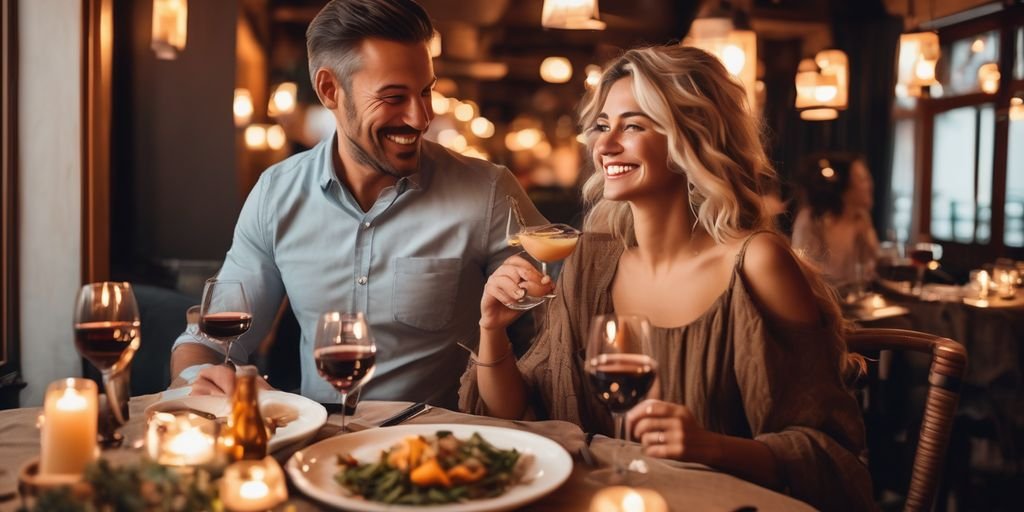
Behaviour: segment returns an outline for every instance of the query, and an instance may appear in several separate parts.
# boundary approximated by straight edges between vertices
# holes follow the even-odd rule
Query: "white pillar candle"
[[[283,472],[279,464],[271,456],[258,460],[244,460],[236,462],[227,467],[223,476],[220,481],[220,498],[226,509],[235,512],[251,512],[268,510],[287,500],[288,496],[286,484]]]
[[[613,486],[602,489],[594,495],[590,504],[589,512],[665,512],[669,511],[667,503],[663,497],[655,491],[650,489],[634,488],[623,486]]]
[[[81,474],[88,463],[95,459],[97,443],[97,387],[95,383],[86,379],[67,378],[50,383],[45,396],[41,440],[40,474]]]

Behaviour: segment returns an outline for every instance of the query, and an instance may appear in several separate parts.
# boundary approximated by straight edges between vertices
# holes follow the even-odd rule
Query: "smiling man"
[[[377,345],[376,372],[363,391],[363,398],[423,401],[454,408],[458,383],[468,355],[456,343],[473,343],[478,334],[479,302],[486,277],[514,252],[504,241],[509,196],[516,198],[531,225],[545,222],[507,169],[450,152],[422,138],[432,119],[431,90],[436,81],[428,47],[433,29],[426,12],[412,0],[333,0],[317,15],[306,32],[312,83],[321,103],[334,114],[337,135],[266,170],[244,204],[220,278],[241,280],[253,312],[252,328],[233,345],[231,356],[235,362],[247,362],[271,327],[282,299],[287,295],[301,327],[302,394],[322,402],[339,402],[341,396],[317,374],[312,346],[320,314],[329,311],[364,312]],[[223,349],[206,338],[185,333],[176,341],[172,357],[172,373],[193,381],[193,393],[221,393],[233,384],[233,373],[224,366],[198,366],[223,361]],[[539,281],[540,274],[523,277]]]

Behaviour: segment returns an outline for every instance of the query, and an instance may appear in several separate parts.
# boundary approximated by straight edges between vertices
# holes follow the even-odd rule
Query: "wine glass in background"
[[[225,359],[224,364],[230,365],[230,354],[233,343],[250,328],[252,321],[251,311],[241,282],[236,280],[224,280],[216,278],[207,279],[204,289],[200,312],[199,329],[203,334],[221,344],[224,348]]]
[[[314,356],[318,373],[341,394],[341,404],[347,404],[349,394],[363,385],[372,378],[375,366],[376,347],[363,313],[350,314],[335,312],[329,312],[322,315],[316,332],[314,346]],[[341,430],[345,431],[346,414],[343,406]]]
[[[581,233],[574,228],[565,224],[546,224],[534,226],[527,226],[519,210],[517,201],[510,196],[506,198],[510,205],[506,229],[506,239],[511,247],[521,247],[532,257],[541,263],[541,270],[543,275],[548,276],[547,264],[564,260],[574,251]],[[555,297],[554,293],[539,297],[527,295],[514,303],[504,304],[511,309],[520,310],[529,310],[547,300]]]
[[[123,438],[116,430],[128,420],[127,400],[129,393],[126,381],[122,382],[119,373],[126,370],[140,344],[140,319],[137,304],[130,284],[126,282],[100,282],[83,285],[77,294],[74,318],[75,345],[78,353],[101,372],[109,411],[114,421],[101,421],[100,442],[104,447],[117,447]]]
[[[915,280],[912,293],[920,295],[923,289],[924,279],[927,270],[934,270],[938,268],[938,261],[942,256],[942,248],[939,244],[931,243],[916,243],[908,248],[907,254],[916,271]]]
[[[637,315],[610,315],[597,316],[592,322],[587,343],[585,368],[592,388],[599,400],[608,406],[615,424],[615,437],[620,441],[614,455],[612,468],[595,472],[592,479],[602,483],[621,483],[629,478],[630,466],[623,465],[621,454],[627,436],[624,430],[625,414],[645,397],[656,379],[657,363],[652,356],[651,346],[650,323],[645,317]]]

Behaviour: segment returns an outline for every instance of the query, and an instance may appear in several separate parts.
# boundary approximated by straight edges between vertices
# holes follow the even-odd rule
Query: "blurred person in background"
[[[801,202],[793,226],[792,245],[795,250],[811,260],[820,268],[827,281],[837,286],[853,285],[858,286],[874,278],[876,257],[879,249],[879,243],[871,218],[873,202],[873,180],[862,156],[848,153],[823,153],[807,156],[802,163],[799,197]]]

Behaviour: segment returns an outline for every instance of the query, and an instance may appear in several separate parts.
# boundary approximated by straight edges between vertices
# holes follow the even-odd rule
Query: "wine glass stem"
[[[123,377],[116,376],[110,368],[101,370],[103,384],[106,397],[106,410],[102,411],[99,419],[100,429],[99,433],[101,444],[106,448],[119,447],[123,438],[118,432],[119,427],[125,424],[127,420],[126,410],[124,401],[126,397],[122,396],[122,384],[118,379]]]
[[[618,441],[618,445],[613,452],[612,468],[615,474],[620,477],[626,476],[627,469],[623,462],[623,454],[625,447],[626,434],[625,433],[625,414],[620,412],[612,412],[615,430],[615,437]]]
[[[225,359],[223,364],[229,367],[233,367],[230,357],[231,349],[235,338],[230,338],[225,341],[224,345],[225,349]]]
[[[348,395],[348,391],[341,391],[341,432],[344,433],[346,432],[346,411]]]
[[[542,275],[547,276],[548,274],[546,261],[541,261],[541,263]]]

